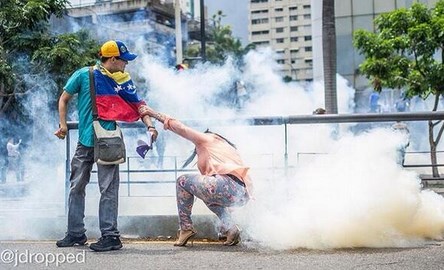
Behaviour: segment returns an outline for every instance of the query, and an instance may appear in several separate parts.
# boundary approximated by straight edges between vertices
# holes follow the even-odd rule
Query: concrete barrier
[[[66,231],[67,221],[66,216],[50,217],[27,218],[22,216],[10,216],[0,218],[0,240],[54,240],[63,238]],[[176,215],[154,215],[152,216],[120,216],[118,219],[118,228],[123,238],[132,238],[157,239],[161,240],[166,239],[175,239],[178,228],[178,219]],[[216,227],[217,221],[217,217],[213,215],[193,215],[194,228],[198,231],[197,238],[213,240],[217,240],[217,232]],[[84,220],[88,238],[99,238],[100,234],[98,217],[94,216],[86,216]]]

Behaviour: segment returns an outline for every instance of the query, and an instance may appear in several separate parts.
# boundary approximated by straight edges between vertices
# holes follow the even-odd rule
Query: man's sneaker
[[[63,239],[56,242],[57,247],[71,247],[75,245],[76,244],[80,245],[84,245],[87,241],[87,238],[85,234],[79,237],[72,236],[68,234],[66,234],[66,235]]]
[[[113,236],[106,236],[99,238],[98,242],[94,243],[90,245],[90,249],[100,252],[102,251],[106,251],[117,250],[122,248],[122,244],[119,237]]]

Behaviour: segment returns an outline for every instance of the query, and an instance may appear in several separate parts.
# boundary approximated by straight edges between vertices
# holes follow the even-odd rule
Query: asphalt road
[[[79,246],[67,248],[56,248],[54,241],[0,241],[0,269],[128,269],[132,270],[141,269],[228,269],[232,270],[259,269],[307,269],[311,270],[322,269],[416,269],[422,269],[433,270],[444,269],[444,248],[441,242],[431,242],[423,246],[411,248],[371,248],[328,250],[308,250],[304,249],[276,251],[261,247],[257,244],[249,242],[233,247],[226,247],[217,242],[194,242],[194,246],[180,247],[174,247],[172,241],[145,241],[125,240],[123,250],[98,253],[90,250],[87,246]]]

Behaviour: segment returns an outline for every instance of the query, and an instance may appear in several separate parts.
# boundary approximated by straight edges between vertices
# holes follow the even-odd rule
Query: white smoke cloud
[[[278,249],[299,248],[323,249],[328,248],[361,247],[402,247],[416,245],[423,242],[428,238],[441,238],[444,227],[444,202],[441,196],[431,191],[421,190],[420,181],[416,173],[403,169],[395,162],[397,146],[403,143],[403,138],[387,129],[378,129],[358,136],[348,135],[333,143],[328,155],[320,155],[306,163],[299,164],[295,173],[289,176],[287,180],[275,179],[265,182],[257,182],[259,189],[255,200],[245,210],[246,219],[242,222],[251,237],[266,246]],[[270,185],[280,187],[270,189]]]
[[[281,168],[285,165],[283,132],[280,126],[215,126],[216,130],[235,142],[252,168],[251,172],[256,185],[255,200],[238,213],[239,221],[249,236],[263,245],[278,249],[305,247],[310,248],[373,247],[408,246],[423,243],[426,238],[440,238],[444,223],[442,197],[434,192],[421,190],[420,182],[417,173],[403,169],[396,162],[396,149],[404,139],[388,129],[378,129],[355,136],[347,131],[347,125],[340,125],[340,134],[332,135],[335,125],[294,125],[289,128],[289,165],[291,169],[285,173]],[[317,83],[308,86],[295,83],[283,83],[276,71],[272,51],[265,50],[252,52],[246,56],[246,65],[242,74],[229,62],[220,67],[205,66],[179,73],[168,70],[150,60],[143,67],[151,87],[151,96],[157,109],[180,119],[217,119],[238,116],[280,116],[310,114],[315,108],[323,106],[323,84]],[[225,108],[220,108],[209,102],[207,98],[212,97],[240,76],[252,90],[252,99],[241,113]],[[352,113],[354,108],[353,96],[354,91],[342,77],[338,76],[338,105],[340,113]],[[296,154],[306,152],[315,154],[306,162],[297,162]]]
[[[280,249],[303,247],[319,249],[362,246],[369,247],[409,246],[423,243],[426,238],[440,238],[444,225],[442,197],[433,192],[422,190],[416,172],[404,170],[395,162],[396,150],[403,138],[384,128],[353,136],[348,130],[351,125],[347,124],[334,125],[326,124],[288,126],[288,140],[286,145],[284,126],[249,126],[245,123],[228,124],[208,121],[214,119],[230,119],[260,116],[310,115],[315,108],[323,107],[323,87],[322,83],[302,84],[294,82],[284,84],[278,74],[273,52],[269,50],[252,51],[245,58],[246,65],[241,70],[230,60],[220,66],[205,64],[179,73],[165,65],[163,61],[143,51],[144,43],[138,39],[135,48],[140,57],[127,67],[135,77],[144,78],[150,91],[144,97],[153,108],[182,120],[197,120],[196,128],[202,130],[209,128],[224,135],[237,145],[251,171],[256,188],[255,200],[235,213],[239,223],[250,237],[264,246]],[[16,204],[16,219],[20,220],[29,204],[38,209],[51,206],[51,214],[64,214],[64,189],[65,143],[52,136],[59,118],[44,106],[48,93],[40,91],[29,99],[29,108],[35,115],[36,127],[34,139],[26,165],[28,177],[32,178],[31,195]],[[126,185],[121,185],[120,215],[176,214],[174,197],[159,199],[132,199]],[[232,87],[236,79],[243,79],[251,96],[242,110],[232,108],[221,98],[222,94]],[[166,156],[171,157],[169,166],[175,162],[181,163],[193,148],[192,144],[166,131]],[[354,91],[343,77],[338,76],[338,103],[339,113],[352,113],[354,109]],[[148,193],[174,195],[174,186],[169,184],[162,187],[150,185],[134,185],[131,189],[131,195],[144,197]],[[24,220],[21,226],[10,225],[0,233],[0,239],[15,237],[22,239],[30,236],[22,234],[29,225]],[[96,185],[89,185],[87,193],[87,215],[97,215],[98,194]],[[135,155],[135,141],[144,134],[126,130],[129,155]],[[131,163],[132,168],[145,168],[153,164],[135,159]],[[172,180],[175,176],[150,173],[150,178]],[[192,212],[209,214],[204,205],[198,204]],[[72,132],[71,151],[74,150],[76,132]],[[38,238],[40,232],[31,232]],[[145,176],[134,176],[135,180]],[[121,180],[127,180],[123,174]]]

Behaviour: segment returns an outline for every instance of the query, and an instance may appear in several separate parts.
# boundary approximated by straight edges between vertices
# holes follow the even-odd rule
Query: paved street
[[[276,251],[263,248],[253,243],[244,243],[240,246],[226,247],[216,242],[195,242],[193,246],[187,247],[174,247],[172,241],[145,241],[125,240],[123,250],[101,253],[92,252],[88,247],[56,248],[54,241],[0,241],[0,252],[1,256],[0,269],[128,269],[132,270],[141,269],[228,269],[232,270],[259,269],[376,269],[424,269],[433,270],[444,269],[444,248],[440,242],[431,242],[424,246],[412,248],[392,248],[323,250],[296,250]]]

